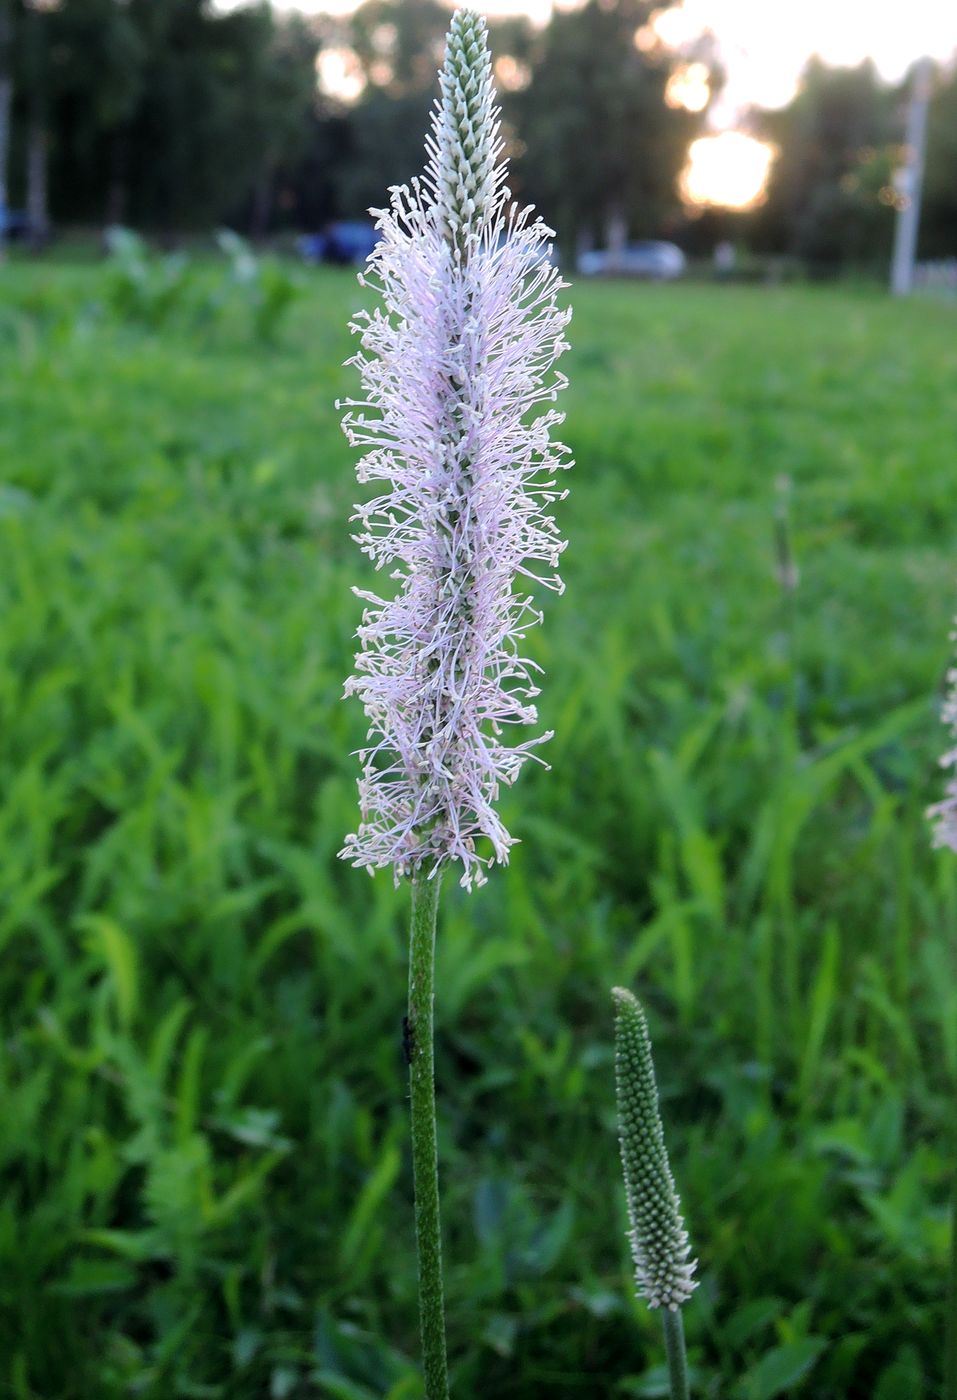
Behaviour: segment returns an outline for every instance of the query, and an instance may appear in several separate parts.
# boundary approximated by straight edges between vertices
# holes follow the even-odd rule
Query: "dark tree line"
[[[9,203],[21,197],[38,238],[51,222],[136,223],[167,233],[208,225],[242,205],[262,228],[270,222],[273,195],[286,170],[292,170],[304,152],[315,107],[316,37],[301,18],[279,20],[265,3],[220,15],[204,0],[0,0],[0,184],[6,176]]]
[[[0,182],[6,177],[9,203],[26,207],[39,236],[51,224],[127,223],[170,235],[228,219],[257,235],[285,227],[309,228],[382,202],[387,186],[417,173],[450,11],[436,0],[367,0],[349,21],[312,20],[277,13],[264,2],[221,13],[206,0],[0,0]],[[521,20],[497,21],[491,30],[516,185],[550,212],[566,239],[598,238],[629,225],[633,233],[649,233],[679,212],[675,183],[689,137],[700,119],[666,107],[662,96],[674,60],[664,52],[642,53],[632,40],[655,6],[652,0],[589,0],[579,11],[558,14],[543,32]],[[365,80],[359,99],[347,105],[320,91],[316,79],[317,54],[341,46],[353,54]]]
[[[438,0],[368,0],[346,21],[281,14],[262,0],[222,13],[208,0],[0,0],[0,202],[26,208],[38,238],[52,225],[128,223],[168,237],[227,221],[255,237],[285,229],[310,230],[382,203],[388,186],[417,173],[450,9]],[[516,192],[545,210],[568,252],[582,243],[614,244],[626,237],[669,236],[700,252],[728,233],[757,250],[829,265],[875,262],[889,253],[906,90],[884,84],[872,64],[837,70],[812,60],[795,99],[781,111],[752,113],[751,128],[779,148],[765,202],[745,214],[694,216],[682,207],[676,184],[690,140],[701,131],[705,115],[669,106],[664,96],[675,67],[685,60],[654,41],[648,22],[657,0],[590,0],[574,9],[558,9],[543,30],[517,18],[492,23],[491,39]],[[931,113],[921,255],[940,256],[957,253],[957,74],[939,70]],[[349,55],[361,81],[358,96],[346,103],[317,84],[317,61],[339,52]],[[723,75],[707,46],[692,57],[707,64],[715,93]]]

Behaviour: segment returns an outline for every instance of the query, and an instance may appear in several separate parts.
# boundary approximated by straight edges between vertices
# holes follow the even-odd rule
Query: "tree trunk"
[[[26,65],[25,88],[28,95],[26,142],[26,206],[29,244],[33,251],[40,251],[45,246],[49,233],[48,156],[51,109],[49,51],[50,39],[50,11],[32,4],[25,14]]]
[[[250,223],[250,235],[254,242],[259,242],[265,239],[269,229],[273,203],[273,174],[271,165],[264,168],[256,182],[253,193]]]
[[[610,270],[616,270],[620,268],[627,243],[628,230],[627,223],[622,205],[616,201],[609,207],[606,217],[606,243],[608,254],[608,266]]]
[[[114,134],[111,140],[110,157],[110,175],[105,208],[105,222],[107,228],[126,225],[128,215],[129,193],[128,167],[129,163],[129,141],[127,131],[122,129]]]
[[[31,247],[37,252],[45,246],[49,236],[48,180],[47,172],[48,160],[48,134],[46,126],[41,119],[34,117],[30,122],[28,133],[27,164],[27,209]]]
[[[6,212],[9,205],[8,182],[8,171],[13,91],[11,68],[12,20],[10,0],[0,0],[0,260],[4,255],[5,240],[3,232]]]

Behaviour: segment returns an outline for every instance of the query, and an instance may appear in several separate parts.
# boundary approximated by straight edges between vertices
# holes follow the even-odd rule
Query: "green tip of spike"
[[[638,1291],[653,1308],[662,1307],[675,1310],[687,1301],[696,1286],[693,1276],[695,1264],[689,1257],[690,1249],[665,1145],[646,1017],[638,1000],[627,989],[615,988],[612,993],[615,1008],[616,1080],[621,1154],[630,1227],[629,1235],[635,1266]]]

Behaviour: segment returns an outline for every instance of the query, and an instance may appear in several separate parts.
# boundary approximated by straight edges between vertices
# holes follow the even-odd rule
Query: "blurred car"
[[[364,263],[379,241],[380,234],[373,223],[367,220],[344,220],[331,223],[325,232],[300,238],[298,247],[301,255],[306,261],[344,266],[357,266]]]
[[[687,265],[685,255],[675,244],[662,241],[642,241],[629,245],[614,253],[609,250],[589,250],[578,257],[577,270],[581,276],[630,276],[659,281],[673,280],[683,275]]]
[[[0,208],[0,240],[26,242],[31,239],[33,228],[30,218],[26,212],[9,209]]]

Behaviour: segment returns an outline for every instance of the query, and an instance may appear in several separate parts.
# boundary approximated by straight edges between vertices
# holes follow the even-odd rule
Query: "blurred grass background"
[[[633,1299],[614,1124],[610,986],[630,985],[649,1007],[670,1148],[703,1279],[686,1317],[697,1395],[746,1400],[789,1395],[914,1400],[939,1394],[957,1057],[957,885],[952,858],[931,853],[922,808],[941,792],[939,707],[953,603],[957,344],[951,308],[854,291],[576,285],[566,432],[578,462],[562,512],[567,590],[530,644],[547,673],[541,707],[552,772],[529,772],[502,805],[524,844],[475,896],[446,886],[438,957],[438,1082],[453,1383],[459,1397],[664,1396],[657,1320]],[[350,273],[306,273],[279,333],[236,301],[209,315],[209,273],[197,272],[189,304],[131,305],[109,270],[19,264],[0,269],[0,985],[2,998],[0,1362],[12,1398],[419,1397],[410,1175],[402,1052],[407,894],[336,861],[344,833],[354,828],[359,706],[340,702],[366,568],[346,524],[357,489],[333,401],[350,390],[348,316],[361,296]]]

